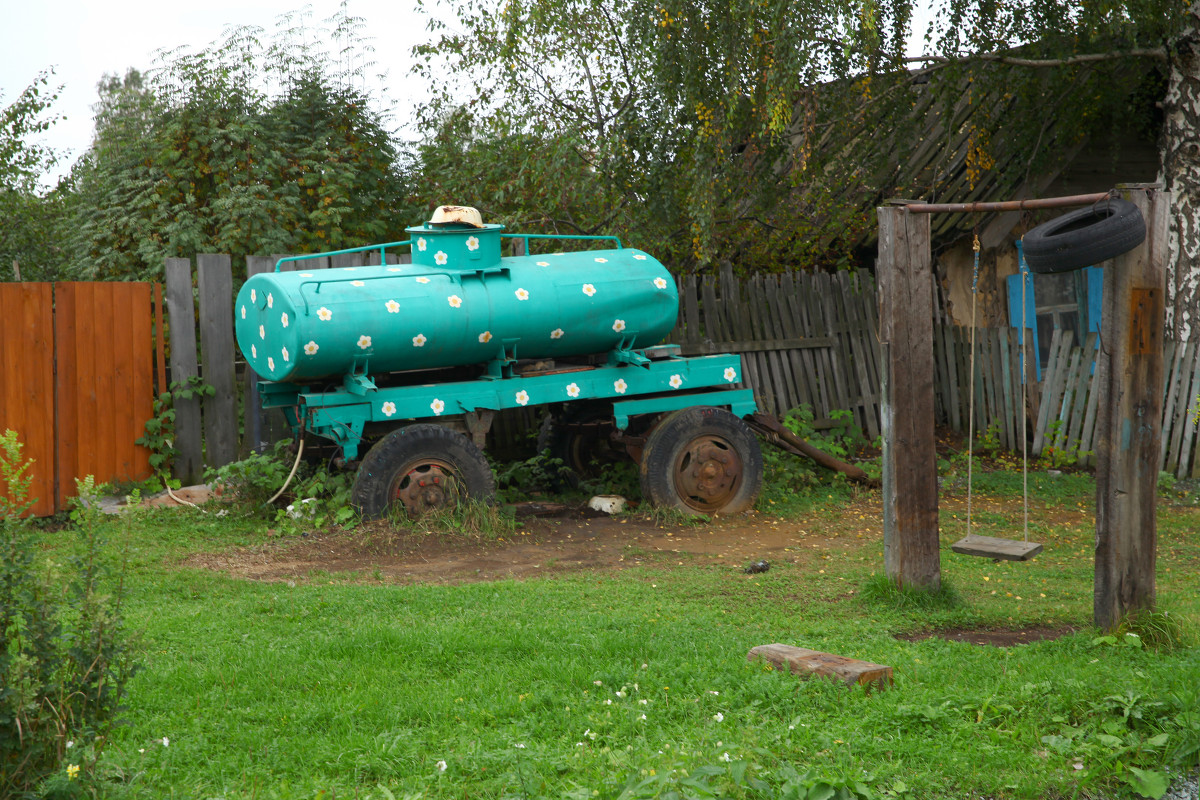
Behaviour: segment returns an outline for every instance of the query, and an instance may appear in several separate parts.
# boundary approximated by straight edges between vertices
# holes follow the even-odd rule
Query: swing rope
[[[969,400],[969,413],[967,437],[968,441],[968,477],[967,514],[967,537],[972,537],[973,467],[973,442],[975,430],[974,419],[976,386],[975,365],[976,304],[980,257],[980,242],[976,231],[974,238],[973,246],[974,254],[970,335],[970,357],[969,380],[970,391]]]
[[[1027,424],[1028,411],[1027,398],[1027,382],[1028,370],[1026,348],[1028,331],[1026,314],[1027,310],[1026,290],[1029,273],[1024,257],[1022,248],[1018,247],[1019,264],[1018,264],[1021,283],[1021,328],[1020,332],[1021,406],[1022,475],[1023,481],[1023,526],[1024,540],[1027,544],[1029,540],[1028,460],[1028,447]]]
[[[975,433],[976,363],[975,345],[978,283],[981,245],[976,229],[973,242],[974,258],[972,288],[971,322],[969,340],[970,354],[969,380],[970,392],[968,406],[968,460],[967,535],[962,544],[973,538],[973,441]],[[1028,461],[1027,414],[1027,364],[1026,337],[1028,332],[1026,325],[1026,284],[1028,272],[1022,253],[1018,247],[1021,282],[1021,329],[1020,333],[1021,399],[1022,476],[1023,482],[1023,540],[1027,546],[1029,542]],[[1036,555],[1041,549],[1039,544],[1028,555]]]

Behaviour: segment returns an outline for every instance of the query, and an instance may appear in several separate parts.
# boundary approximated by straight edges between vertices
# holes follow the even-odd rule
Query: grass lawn
[[[114,538],[128,536],[134,548],[127,621],[141,633],[142,668],[129,687],[128,710],[97,763],[88,761],[89,743],[75,743],[100,795],[108,797],[249,798],[552,798],[1076,797],[1141,789],[1152,796],[1164,775],[1200,758],[1200,648],[1153,651],[1134,636],[1102,637],[1091,627],[1094,486],[1087,477],[1037,475],[1043,487],[1031,519],[1031,537],[1045,544],[1045,554],[1023,565],[963,557],[948,548],[964,532],[962,492],[949,481],[941,503],[944,594],[932,598],[896,593],[882,581],[882,540],[876,522],[816,559],[774,559],[770,571],[755,576],[705,558],[674,557],[619,570],[562,573],[539,579],[451,585],[396,585],[330,575],[299,582],[257,583],[180,565],[188,554],[267,542],[266,526],[187,511],[151,512],[111,522]],[[1194,624],[1200,610],[1200,510],[1164,502],[1159,509],[1159,607]],[[875,694],[774,672],[745,659],[749,648],[776,641],[891,665],[895,686]],[[977,476],[978,533],[1013,536],[1013,493],[1019,506],[1019,475]],[[1006,648],[897,636],[948,629],[1029,628],[1076,628],[1059,639]],[[758,516],[783,510],[781,526],[855,525],[839,516],[849,489],[818,501],[767,493]]]

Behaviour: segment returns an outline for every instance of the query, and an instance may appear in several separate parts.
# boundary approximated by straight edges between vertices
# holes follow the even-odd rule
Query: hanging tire
[[[365,519],[379,518],[392,510],[413,519],[430,510],[452,508],[467,498],[490,503],[494,500],[495,484],[491,468],[477,446],[464,435],[435,424],[414,424],[395,430],[374,445],[361,462],[352,494],[352,502]]]
[[[1035,273],[1054,273],[1079,269],[1095,265],[1132,250],[1145,240],[1146,232],[1145,223],[1140,211],[1132,202],[1118,198],[1108,198],[1088,207],[1070,212],[1030,230],[1023,236],[1023,253],[1030,270]]]
[[[674,508],[689,514],[730,514],[745,511],[752,507],[761,488],[763,467],[762,453],[755,435],[743,421],[724,409],[705,406],[697,406],[670,413],[655,426],[648,437],[640,465],[640,483],[644,498],[656,506]]]

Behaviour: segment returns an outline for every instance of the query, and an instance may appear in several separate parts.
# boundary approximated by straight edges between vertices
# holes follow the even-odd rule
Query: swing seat
[[[952,551],[959,554],[1015,561],[1025,561],[1033,558],[1042,552],[1043,546],[1038,543],[1014,540],[970,534],[951,546]]]

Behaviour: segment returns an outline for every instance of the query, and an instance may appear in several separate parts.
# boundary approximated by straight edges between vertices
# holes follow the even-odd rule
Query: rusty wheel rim
[[[726,439],[716,436],[702,436],[692,440],[686,445],[677,458],[675,468],[675,484],[681,500],[689,507],[702,512],[716,511],[726,506],[735,496],[740,488],[743,469],[743,462],[737,451]]]
[[[444,461],[433,459],[426,459],[409,465],[399,472],[391,487],[390,496],[392,506],[403,510],[412,518],[432,510],[451,508],[456,506],[462,494],[462,484],[452,465]]]

